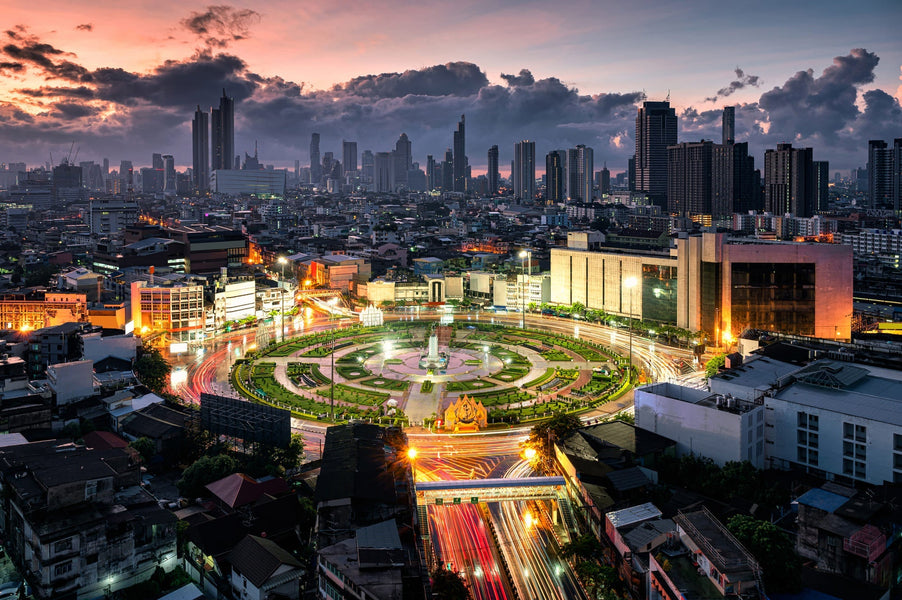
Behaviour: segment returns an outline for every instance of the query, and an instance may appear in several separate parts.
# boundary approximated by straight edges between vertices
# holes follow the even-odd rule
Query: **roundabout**
[[[544,330],[522,329],[498,324],[461,322],[438,326],[433,321],[398,321],[374,327],[355,326],[314,333],[271,344],[236,361],[229,376],[233,390],[247,399],[291,410],[295,418],[332,423],[360,420],[387,425],[414,425],[442,429],[446,409],[466,398],[464,405],[484,407],[485,423],[481,428],[507,428],[514,424],[539,420],[558,412],[583,412],[624,395],[634,382],[623,356],[597,343]]]

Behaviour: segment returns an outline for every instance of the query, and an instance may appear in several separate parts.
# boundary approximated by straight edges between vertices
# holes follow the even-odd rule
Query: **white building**
[[[551,274],[517,274],[516,276],[508,277],[504,286],[494,285],[494,306],[506,307],[507,311],[514,311],[518,312],[528,308],[530,304],[540,305],[549,302],[551,297]]]
[[[770,393],[765,399],[769,427],[768,446],[768,465],[776,468],[797,466],[829,479],[844,478],[879,485],[886,481],[902,483],[902,380],[871,375],[867,368],[821,359],[795,374],[793,383]]]
[[[651,385],[635,390],[636,425],[679,441],[677,449],[709,457],[721,464],[727,460],[747,460],[751,448],[755,466],[773,468],[798,468],[827,479],[848,483],[856,481],[879,485],[886,481],[902,483],[902,373],[885,370],[873,374],[869,369],[848,363],[822,359],[803,367],[760,356],[710,379],[711,393],[668,383]],[[762,430],[759,421],[762,407],[764,415],[763,432],[764,446],[763,463],[758,461],[758,448]],[[732,402],[738,412],[748,406],[753,408],[735,415],[717,403]]]
[[[254,280],[234,281],[217,288],[214,295],[214,328],[219,329],[227,322],[240,320],[256,315],[256,286]],[[294,305],[293,296],[286,292],[287,297],[285,305],[287,310]]]
[[[705,391],[669,383],[656,383],[636,389],[634,397],[636,426],[674,440],[680,455],[692,454],[710,458],[720,466],[731,461],[748,461],[758,468],[763,468],[765,460],[765,413],[763,405],[730,396],[724,396]]]
[[[56,395],[57,406],[61,406],[93,396],[95,392],[93,368],[93,362],[89,360],[82,360],[73,362],[55,364],[47,366],[47,376],[50,387]]]

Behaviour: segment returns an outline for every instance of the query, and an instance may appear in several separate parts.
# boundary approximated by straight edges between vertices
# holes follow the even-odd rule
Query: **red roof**
[[[282,478],[275,478],[260,482],[244,473],[236,473],[205,486],[210,492],[226,505],[233,509],[256,501],[265,494],[276,495],[290,491],[287,484]]]
[[[83,436],[85,446],[94,449],[104,449],[125,448],[129,445],[124,439],[114,433],[102,431],[92,431]]]

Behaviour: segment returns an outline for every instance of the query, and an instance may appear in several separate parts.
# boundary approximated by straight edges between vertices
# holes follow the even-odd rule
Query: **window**
[[[73,538],[72,537],[66,539],[58,541],[54,543],[54,553],[58,553],[67,551],[72,549],[73,543]]]
[[[54,576],[57,577],[65,575],[71,572],[73,567],[72,561],[66,561],[66,562],[58,564],[54,566]]]
[[[809,447],[814,448],[818,448],[819,438],[818,433],[808,433],[808,443]]]
[[[853,457],[853,444],[847,441],[843,441],[843,456],[849,457]]]
[[[902,435],[898,434],[894,434],[893,438],[894,442],[894,450],[902,452]]]
[[[853,467],[853,461],[847,458],[843,460],[843,474],[851,476],[854,472]]]
[[[808,449],[808,463],[812,465],[817,466],[818,464],[818,460],[819,456],[817,450]]]
[[[855,440],[861,442],[867,442],[866,427],[861,425],[855,425]]]
[[[854,429],[853,424],[844,422],[843,425],[843,435],[844,439],[854,439],[853,433]]]
[[[797,447],[797,460],[802,463],[807,462],[807,449],[803,447]]]
[[[798,412],[798,420],[797,422],[799,427],[807,427],[808,420],[807,417],[807,413],[803,412]]]
[[[799,430],[797,433],[797,443],[803,445],[807,444],[807,434],[805,431]]]
[[[819,417],[816,415],[808,415],[808,428],[813,431],[818,431],[819,423]]]
[[[894,454],[893,457],[894,457],[894,461],[893,468],[902,470],[902,454]]]
[[[863,463],[857,462],[854,464],[855,468],[855,477],[857,478],[866,479],[866,465]]]

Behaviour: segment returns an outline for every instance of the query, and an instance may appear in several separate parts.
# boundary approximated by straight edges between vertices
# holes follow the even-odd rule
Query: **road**
[[[541,505],[522,502],[491,503],[484,512],[471,505],[429,508],[428,515],[434,552],[440,563],[462,573],[476,599],[514,598],[514,587],[520,598],[585,598],[584,594],[566,561],[560,557],[558,536],[566,536],[565,532],[555,528]],[[418,430],[408,431],[409,444],[418,448],[416,476],[418,481],[528,476],[530,469],[519,457],[522,443],[528,435],[529,427],[523,427],[500,432],[453,435],[434,434]],[[683,378],[678,361],[693,361],[690,350],[663,346],[647,338],[632,336],[619,329],[562,319],[527,315],[527,326],[599,343],[625,355],[631,351],[634,363],[648,382]],[[197,402],[202,392],[234,396],[227,381],[232,361],[254,347],[257,330],[245,330],[210,341],[202,355],[171,357],[178,373],[171,384],[173,391],[191,402]],[[292,430],[304,434],[308,457],[313,460],[321,455],[325,426],[292,418]],[[464,313],[455,316],[461,321],[498,323],[514,327],[519,325],[520,315],[491,315]],[[615,403],[609,403],[581,418],[589,421],[632,406],[631,395]],[[323,330],[330,326],[329,318],[307,315],[295,333]],[[500,544],[500,550],[494,543],[486,519],[490,522]],[[437,318],[437,313],[423,313],[420,319]],[[386,315],[390,319],[407,319],[409,315]],[[528,512],[530,524],[526,526],[523,518]]]

